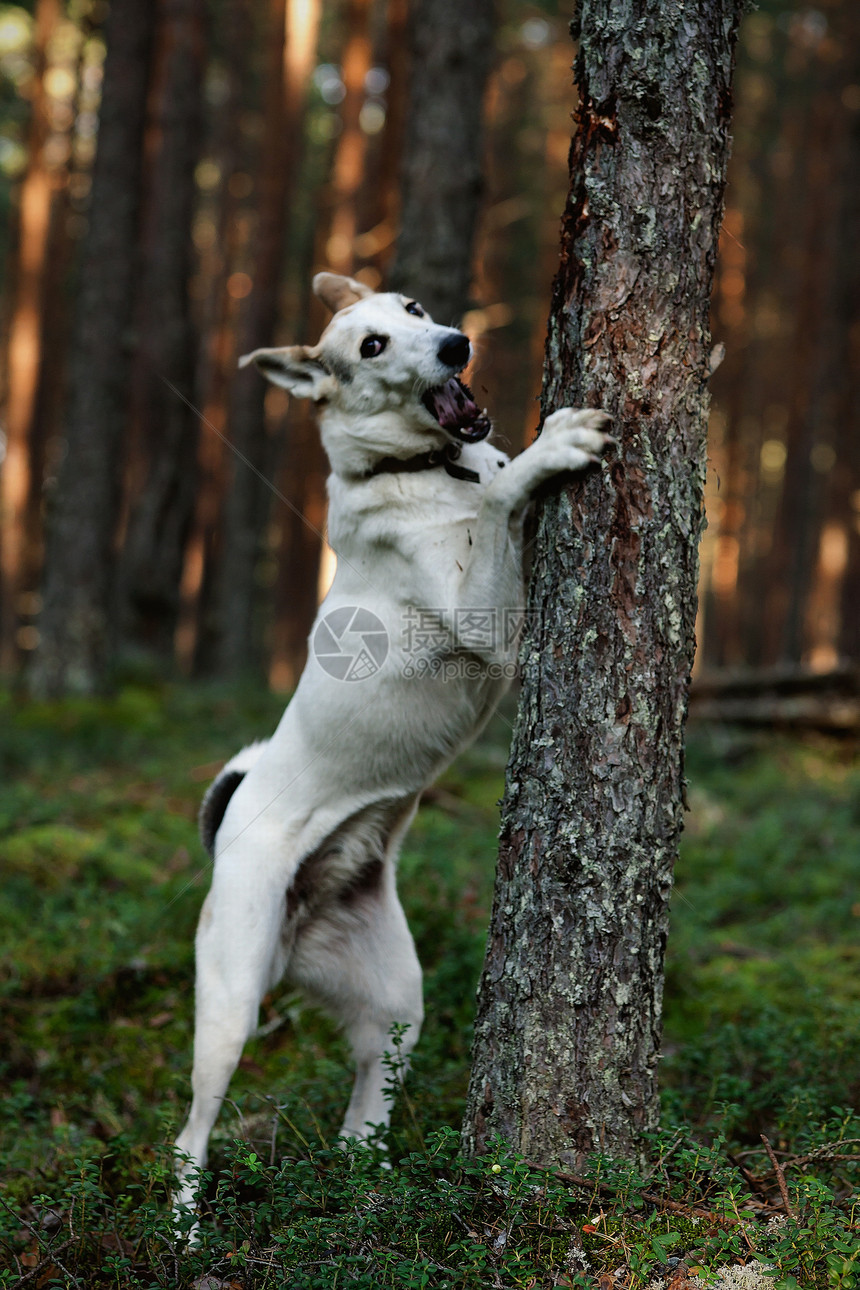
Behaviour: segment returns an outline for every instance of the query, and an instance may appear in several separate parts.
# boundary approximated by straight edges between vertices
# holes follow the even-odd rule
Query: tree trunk
[[[840,106],[832,93],[821,93],[810,107],[805,156],[807,161],[806,208],[802,239],[802,272],[792,265],[800,287],[794,314],[794,335],[784,379],[789,395],[789,416],[785,436],[786,458],[780,498],[772,528],[770,553],[764,568],[757,614],[761,619],[762,642],[760,663],[799,664],[804,654],[803,615],[814,568],[823,485],[821,474],[814,469],[813,450],[820,437],[822,380],[832,369],[833,296],[838,290],[834,260],[838,264],[838,249],[834,244],[834,148],[818,149],[816,140],[835,136]]]
[[[222,92],[215,107],[206,150],[220,171],[220,182],[203,209],[204,242],[198,248],[197,275],[207,288],[200,307],[202,345],[196,383],[207,425],[198,439],[197,486],[193,519],[185,553],[176,636],[176,660],[183,675],[205,670],[214,637],[213,567],[226,472],[227,445],[209,426],[226,427],[228,396],[236,370],[235,322],[240,302],[228,291],[232,274],[241,268],[247,233],[246,150],[242,127],[252,110],[254,26],[249,20],[248,0],[230,0],[221,8],[219,22],[210,28],[214,56],[223,68]]]
[[[144,262],[138,290],[139,343],[133,412],[139,450],[146,476],[130,518],[121,562],[120,591],[123,636],[130,644],[168,660],[172,659],[184,550],[192,518],[197,478],[197,445],[199,430],[195,384],[197,338],[191,315],[189,285],[193,264],[191,231],[196,195],[194,174],[201,147],[203,123],[202,100],[206,15],[203,0],[160,0],[150,119],[152,150],[147,187],[148,205],[144,221]]]
[[[480,1153],[496,1132],[539,1163],[576,1164],[593,1149],[631,1156],[641,1132],[656,1124],[664,949],[683,794],[683,730],[693,652],[708,401],[709,301],[727,160],[731,70],[741,0],[725,0],[681,14],[662,0],[582,0],[576,71],[581,103],[570,159],[571,187],[563,222],[560,269],[554,285],[542,401],[543,415],[562,405],[603,407],[612,414],[621,445],[615,461],[546,503],[540,517],[524,645],[524,682],[504,801],[495,903],[478,1003],[473,1069],[463,1135],[466,1150]]]
[[[841,658],[851,660],[860,668],[860,411],[856,392],[860,384],[860,259],[848,249],[855,245],[856,231],[860,224],[860,114],[855,112],[850,129],[844,180],[842,219],[846,255],[838,313],[841,324],[845,363],[837,426],[838,482],[835,501],[837,513],[844,517],[847,539],[846,563],[841,591],[839,649]],[[854,47],[860,54],[860,48],[856,42]]]
[[[333,158],[328,195],[330,212],[324,259],[329,268],[338,273],[349,274],[355,272],[360,197],[368,153],[368,137],[361,124],[361,111],[366,96],[365,81],[371,66],[371,44],[369,30],[372,0],[348,0],[344,14],[345,35],[342,62],[344,94],[339,113],[341,128]]]
[[[493,0],[476,0],[468,6],[453,0],[413,0],[408,18],[411,56],[410,102],[404,142],[400,231],[390,277],[391,287],[419,298],[434,318],[445,325],[460,319],[468,304],[474,230],[482,188],[482,119],[484,92],[493,49],[495,24]]]
[[[8,352],[8,376],[5,411],[6,453],[0,476],[0,513],[3,522],[0,560],[0,668],[11,671],[19,656],[16,634],[23,567],[26,561],[26,509],[31,487],[29,439],[37,400],[42,339],[43,303],[53,186],[51,171],[44,154],[50,131],[50,114],[44,79],[47,68],[47,48],[62,14],[59,0],[39,0],[35,13],[35,43],[36,65],[28,146],[29,163],[20,190],[18,214],[18,239],[14,303],[9,329]]]
[[[274,342],[292,186],[299,166],[305,99],[315,50],[319,8],[316,2],[308,7],[273,0],[271,18],[275,38],[270,47],[263,135],[257,178],[259,221],[256,232],[252,290],[239,323],[240,354]],[[232,377],[228,432],[231,442],[246,460],[233,456],[231,480],[224,511],[220,566],[217,573],[215,670],[225,676],[260,671],[260,632],[256,629],[257,571],[272,493],[257,471],[271,479],[272,455],[267,439],[264,403],[266,390],[258,375],[250,370]],[[297,59],[289,44],[292,33],[294,46],[300,39],[305,56]]]
[[[60,470],[49,528],[40,641],[29,680],[33,691],[46,696],[70,691],[93,692],[104,683],[110,648],[113,548],[119,488],[120,446],[126,402],[129,338],[140,193],[141,156],[154,11],[151,0],[113,0],[106,27],[107,51],[88,227],[81,262],[64,459]]]
[[[318,606],[318,581],[326,508],[326,460],[320,443],[318,427],[310,409],[294,405],[288,425],[280,490],[293,504],[293,508],[281,507],[276,580],[272,589],[275,611],[272,623],[269,680],[275,690],[287,690],[295,687],[306,662],[308,637]]]

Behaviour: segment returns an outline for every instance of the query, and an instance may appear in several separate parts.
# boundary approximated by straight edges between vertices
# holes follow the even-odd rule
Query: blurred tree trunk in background
[[[369,30],[371,0],[348,0],[345,9],[345,29],[342,73],[344,96],[340,112],[341,128],[334,155],[328,191],[328,217],[322,261],[333,271],[347,274],[355,272],[360,198],[368,154],[367,132],[362,128],[361,115],[366,93],[366,79],[371,67],[371,44]]]
[[[280,491],[293,503],[291,507],[280,506],[279,540],[277,548],[277,571],[274,586],[275,612],[271,635],[270,680],[274,688],[281,690],[293,688],[297,683],[307,657],[307,639],[319,602],[319,570],[325,525],[327,464],[312,409],[293,405],[287,426]]]
[[[570,155],[571,188],[562,229],[561,266],[554,285],[543,390],[543,413],[564,405],[604,407],[623,443],[616,460],[547,503],[541,513],[526,623],[524,682],[504,801],[495,901],[478,1004],[473,1068],[464,1131],[466,1149],[482,1151],[497,1132],[538,1164],[573,1163],[597,1149],[630,1157],[643,1131],[656,1126],[664,951],[683,797],[683,731],[693,654],[708,409],[709,305],[728,153],[732,60],[742,0],[720,0],[679,22],[660,0],[639,4],[584,0],[579,8],[578,127]]]
[[[826,480],[815,464],[815,447],[829,439],[833,409],[826,408],[828,384],[832,385],[834,351],[841,348],[834,324],[841,251],[835,240],[840,192],[834,181],[834,150],[817,149],[816,140],[834,135],[839,113],[839,102],[832,93],[819,94],[811,106],[804,159],[807,163],[806,204],[802,226],[802,260],[789,366],[783,377],[788,391],[788,417],[785,433],[785,465],[781,493],[772,528],[770,550],[761,570],[757,611],[761,616],[760,656],[754,661],[798,665],[804,653],[804,612],[813,572]]]
[[[104,684],[110,648],[114,542],[120,486],[120,446],[127,403],[129,340],[139,221],[142,148],[151,47],[156,15],[151,0],[113,0],[106,27],[107,54],[87,232],[84,240],[71,365],[65,449],[49,519],[40,643],[29,675],[33,692],[43,695],[94,691]]]
[[[812,121],[825,127],[818,137],[828,139],[829,168],[818,175],[830,197],[825,236],[815,255],[826,282],[820,326],[810,321],[818,344],[811,379],[810,419],[813,441],[809,456],[807,495],[812,521],[803,579],[798,578],[800,556],[796,553],[791,567],[796,581],[787,635],[789,648],[795,640],[815,671],[826,671],[852,660],[860,667],[860,417],[857,392],[860,387],[860,256],[857,251],[860,228],[860,9],[850,4],[838,15],[840,54],[835,70],[828,67],[821,108]],[[844,92],[846,79],[854,96],[855,110],[847,112]]]
[[[410,100],[404,139],[400,228],[389,285],[419,299],[438,322],[447,324],[460,320],[468,305],[475,227],[482,186],[483,152],[482,115],[486,82],[494,47],[495,19],[493,0],[476,0],[467,6],[455,0],[412,0],[409,13],[410,73]]]
[[[536,48],[508,48],[492,71],[485,100],[485,138],[486,192],[479,227],[479,254],[474,259],[473,291],[479,304],[462,322],[478,353],[470,378],[480,403],[489,395],[497,444],[514,453],[534,436],[546,329],[546,283],[552,280],[558,262],[558,227],[545,213],[563,208],[566,192],[566,159],[570,144],[570,45],[549,40]],[[563,104],[558,127],[551,127],[552,107],[560,99]],[[563,158],[558,165],[546,165],[547,148]]]
[[[282,610],[273,623],[271,680],[280,689],[296,684],[305,660],[307,637],[320,596],[333,567],[333,554],[324,539],[326,506],[325,481],[329,466],[320,442],[315,412],[309,402],[294,400],[289,407],[281,478],[282,491],[292,505],[280,508],[275,593]],[[347,274],[356,273],[364,240],[376,244],[372,234],[358,237],[360,213],[370,178],[368,170],[368,138],[361,121],[373,51],[370,38],[371,0],[349,0],[343,11],[342,99],[338,117],[340,125],[326,178],[318,195],[314,227],[305,250],[310,262],[304,267],[302,298],[297,314],[308,341],[316,338],[330,318],[327,309],[310,293],[309,282],[313,270],[324,267]]]
[[[382,281],[381,267],[393,239],[401,139],[401,108],[404,92],[402,36],[405,0],[371,4],[363,0],[344,6],[343,98],[338,115],[341,127],[331,152],[328,179],[317,194],[311,226],[295,251],[300,287],[291,314],[290,338],[314,339],[328,320],[326,310],[309,294],[309,281],[314,269],[327,267],[358,274],[374,288]],[[295,686],[306,660],[308,635],[320,596],[321,556],[332,557],[323,539],[326,509],[325,482],[328,468],[312,406],[296,400],[289,407],[279,488],[293,505],[278,508],[275,582],[273,587],[275,610],[271,633],[270,680],[277,690]],[[383,101],[369,72],[386,67],[391,79],[385,89],[384,116],[367,125],[366,106]],[[323,580],[331,564],[323,564]]]
[[[408,15],[408,0],[388,0],[385,24],[380,24],[371,56],[372,70],[366,103],[372,113],[379,100],[373,81],[381,70],[388,79],[384,92],[384,121],[381,129],[371,129],[369,168],[362,187],[359,223],[364,231],[357,240],[356,247],[366,265],[372,265],[379,277],[366,276],[365,280],[376,289],[381,289],[396,234],[400,199],[400,180],[409,89],[409,59],[406,36]]]
[[[292,685],[303,664],[309,623],[334,561],[318,532],[324,525],[324,457],[310,410],[236,366],[236,355],[256,345],[315,338],[325,319],[318,302],[307,302],[312,272],[327,266],[418,294],[444,323],[467,315],[477,354],[470,378],[480,401],[504,389],[496,430],[513,450],[531,430],[545,326],[538,284],[558,256],[553,211],[564,203],[569,132],[568,50],[561,11],[479,1],[458,11],[450,0],[347,0],[323,10],[320,0],[150,0],[140,21],[155,31],[141,174],[138,123],[92,187],[97,135],[109,152],[117,128],[116,85],[102,104],[105,23],[125,24],[135,5],[30,0],[6,13],[0,44],[0,217],[0,257],[0,398],[0,670],[13,671],[45,641],[33,675],[43,687],[66,688],[65,671],[86,689],[115,642],[176,658],[183,674],[265,672],[278,687]],[[714,294],[715,335],[727,352],[713,384],[699,663],[706,670],[743,666],[823,671],[860,656],[860,472],[857,418],[857,122],[860,111],[860,7],[845,0],[814,7],[773,2],[747,15],[741,29],[734,149]],[[106,214],[132,170],[139,213]],[[202,26],[208,15],[206,48],[173,42],[171,35]],[[201,421],[157,379],[159,371],[202,409]],[[135,56],[120,96],[133,95],[144,64]],[[109,227],[106,256],[84,245],[89,216],[93,246]],[[49,558],[44,543],[53,497],[56,534]],[[202,338],[192,373],[190,315]],[[254,468],[295,508],[275,502]],[[130,323],[119,300],[136,300]]]
[[[263,131],[256,177],[258,220],[254,235],[250,290],[238,324],[240,354],[275,342],[280,287],[293,187],[301,158],[304,112],[309,80],[314,65],[320,10],[319,1],[272,0],[270,16],[271,27]],[[266,431],[265,401],[266,387],[254,369],[234,375],[229,405],[228,437],[236,450],[230,463],[231,477],[224,508],[215,589],[215,670],[222,675],[235,676],[260,670],[262,661],[261,633],[254,617],[258,599],[257,569],[272,503],[271,490],[260,476],[271,479],[275,458]]]
[[[860,111],[855,111],[850,125],[840,234],[843,246],[854,249],[841,280],[841,293],[837,304],[843,360],[839,374],[836,441],[838,481],[837,490],[837,512],[844,525],[846,537],[845,569],[841,592],[839,646],[840,656],[860,666],[860,397],[860,256],[856,253],[860,226]],[[855,53],[860,64],[860,17],[855,10]],[[853,85],[860,85],[860,65]]]
[[[19,601],[28,559],[26,548],[26,509],[31,490],[31,434],[36,406],[44,326],[43,304],[47,275],[46,250],[49,240],[52,193],[51,173],[44,151],[50,132],[49,104],[45,84],[49,44],[61,15],[60,0],[38,0],[35,13],[35,51],[34,88],[28,144],[28,163],[19,198],[13,313],[10,321],[8,345],[8,375],[5,412],[6,452],[0,477],[0,512],[4,518],[0,553],[0,668],[11,671],[18,659],[17,630],[19,618]]]
[[[736,134],[715,294],[715,331],[726,343],[726,360],[714,378],[713,468],[708,491],[709,532],[704,551],[705,625],[701,659],[706,669],[742,666],[825,672],[858,652],[846,652],[846,631],[856,599],[857,573],[852,573],[855,518],[851,500],[859,486],[855,400],[845,392],[856,387],[857,263],[856,152],[860,31],[858,6],[842,2],[820,9],[773,10],[767,5],[745,19],[739,65]]]
[[[278,504],[278,540],[275,548],[276,572],[273,587],[275,610],[272,622],[269,679],[274,688],[285,691],[296,686],[307,658],[307,639],[319,602],[320,563],[325,546],[327,458],[321,443],[315,408],[306,400],[290,400],[285,421],[285,438],[278,489],[290,504]],[[307,330],[292,335],[314,337],[318,332],[320,302],[311,293],[312,270],[319,262],[314,255],[321,238],[311,235],[306,246],[301,301],[295,313],[298,326]],[[329,231],[322,211],[317,228]]]
[[[274,573],[271,592],[274,601],[268,649],[269,681],[278,690],[290,689],[296,685],[306,659],[307,637],[318,606],[318,578],[325,520],[327,462],[312,407],[306,401],[288,401],[287,416],[281,420],[284,439],[278,478],[279,490],[290,504],[276,503],[278,519],[273,547]],[[294,290],[285,339],[292,341],[311,340],[310,318],[312,305],[311,283],[320,228],[327,228],[321,189],[303,167],[301,180],[303,192],[313,193],[305,214],[311,214],[293,235],[291,253]],[[294,39],[292,80],[307,89],[316,51],[308,47],[311,33],[315,46],[321,12],[317,3],[307,12],[311,23],[304,41],[305,55]],[[293,224],[297,225],[300,211],[296,210]],[[337,148],[328,150],[331,160]]]
[[[144,216],[137,307],[137,349],[132,386],[132,426],[144,478],[141,489],[136,488],[120,564],[120,630],[125,642],[167,660],[172,660],[184,551],[192,517],[197,480],[197,448],[199,429],[195,375],[198,339],[192,319],[189,286],[193,264],[192,223],[196,198],[195,167],[200,155],[203,128],[202,80],[205,63],[205,0],[160,0],[149,116],[147,207]]]
[[[247,123],[252,117],[255,32],[247,0],[227,0],[221,11],[221,23],[211,26],[213,53],[220,58],[221,74],[207,151],[217,184],[197,228],[197,286],[202,305],[202,344],[199,358],[198,387],[205,422],[198,441],[198,489],[182,575],[177,636],[177,663],[185,675],[211,671],[216,628],[214,609],[214,575],[222,503],[225,490],[227,446],[219,431],[226,430],[228,397],[236,371],[236,322],[241,302],[229,290],[247,252],[251,181],[247,171]]]
[[[71,149],[75,115],[70,105],[67,123],[61,135],[55,132],[52,142],[63,161],[52,169],[52,197],[42,285],[42,315],[40,363],[29,438],[29,476],[25,518],[25,535],[19,570],[19,585],[25,589],[19,601],[19,618],[26,616],[38,617],[40,598],[39,594],[44,556],[44,495],[51,450],[61,436],[65,407],[67,364],[72,311],[69,284],[73,274],[76,241],[71,231],[70,181],[72,176]],[[31,650],[38,633],[33,627],[25,630],[25,646]],[[74,78],[79,82],[81,62],[78,58]]]

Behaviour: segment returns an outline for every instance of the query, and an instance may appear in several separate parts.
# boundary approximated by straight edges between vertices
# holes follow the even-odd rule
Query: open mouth
[[[444,430],[463,442],[471,443],[480,441],[488,435],[492,427],[486,412],[479,409],[468,386],[457,378],[452,378],[444,384],[426,391],[422,397],[422,403],[429,412]]]

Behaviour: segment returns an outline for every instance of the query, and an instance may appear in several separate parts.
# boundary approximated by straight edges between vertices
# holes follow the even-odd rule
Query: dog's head
[[[472,350],[468,338],[460,331],[434,323],[417,301],[396,293],[376,293],[356,279],[322,272],[313,281],[314,292],[335,314],[316,345],[257,350],[239,360],[241,367],[253,362],[271,382],[343,415],[336,419],[353,436],[381,452],[419,451],[453,438],[473,443],[489,434],[490,421],[478,408],[467,386],[456,377],[470,361]]]

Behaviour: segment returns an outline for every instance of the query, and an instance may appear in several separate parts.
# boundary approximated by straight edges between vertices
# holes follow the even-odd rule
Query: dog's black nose
[[[470,342],[467,336],[458,332],[452,332],[438,348],[438,357],[443,363],[455,370],[460,370],[468,363],[470,355]]]

